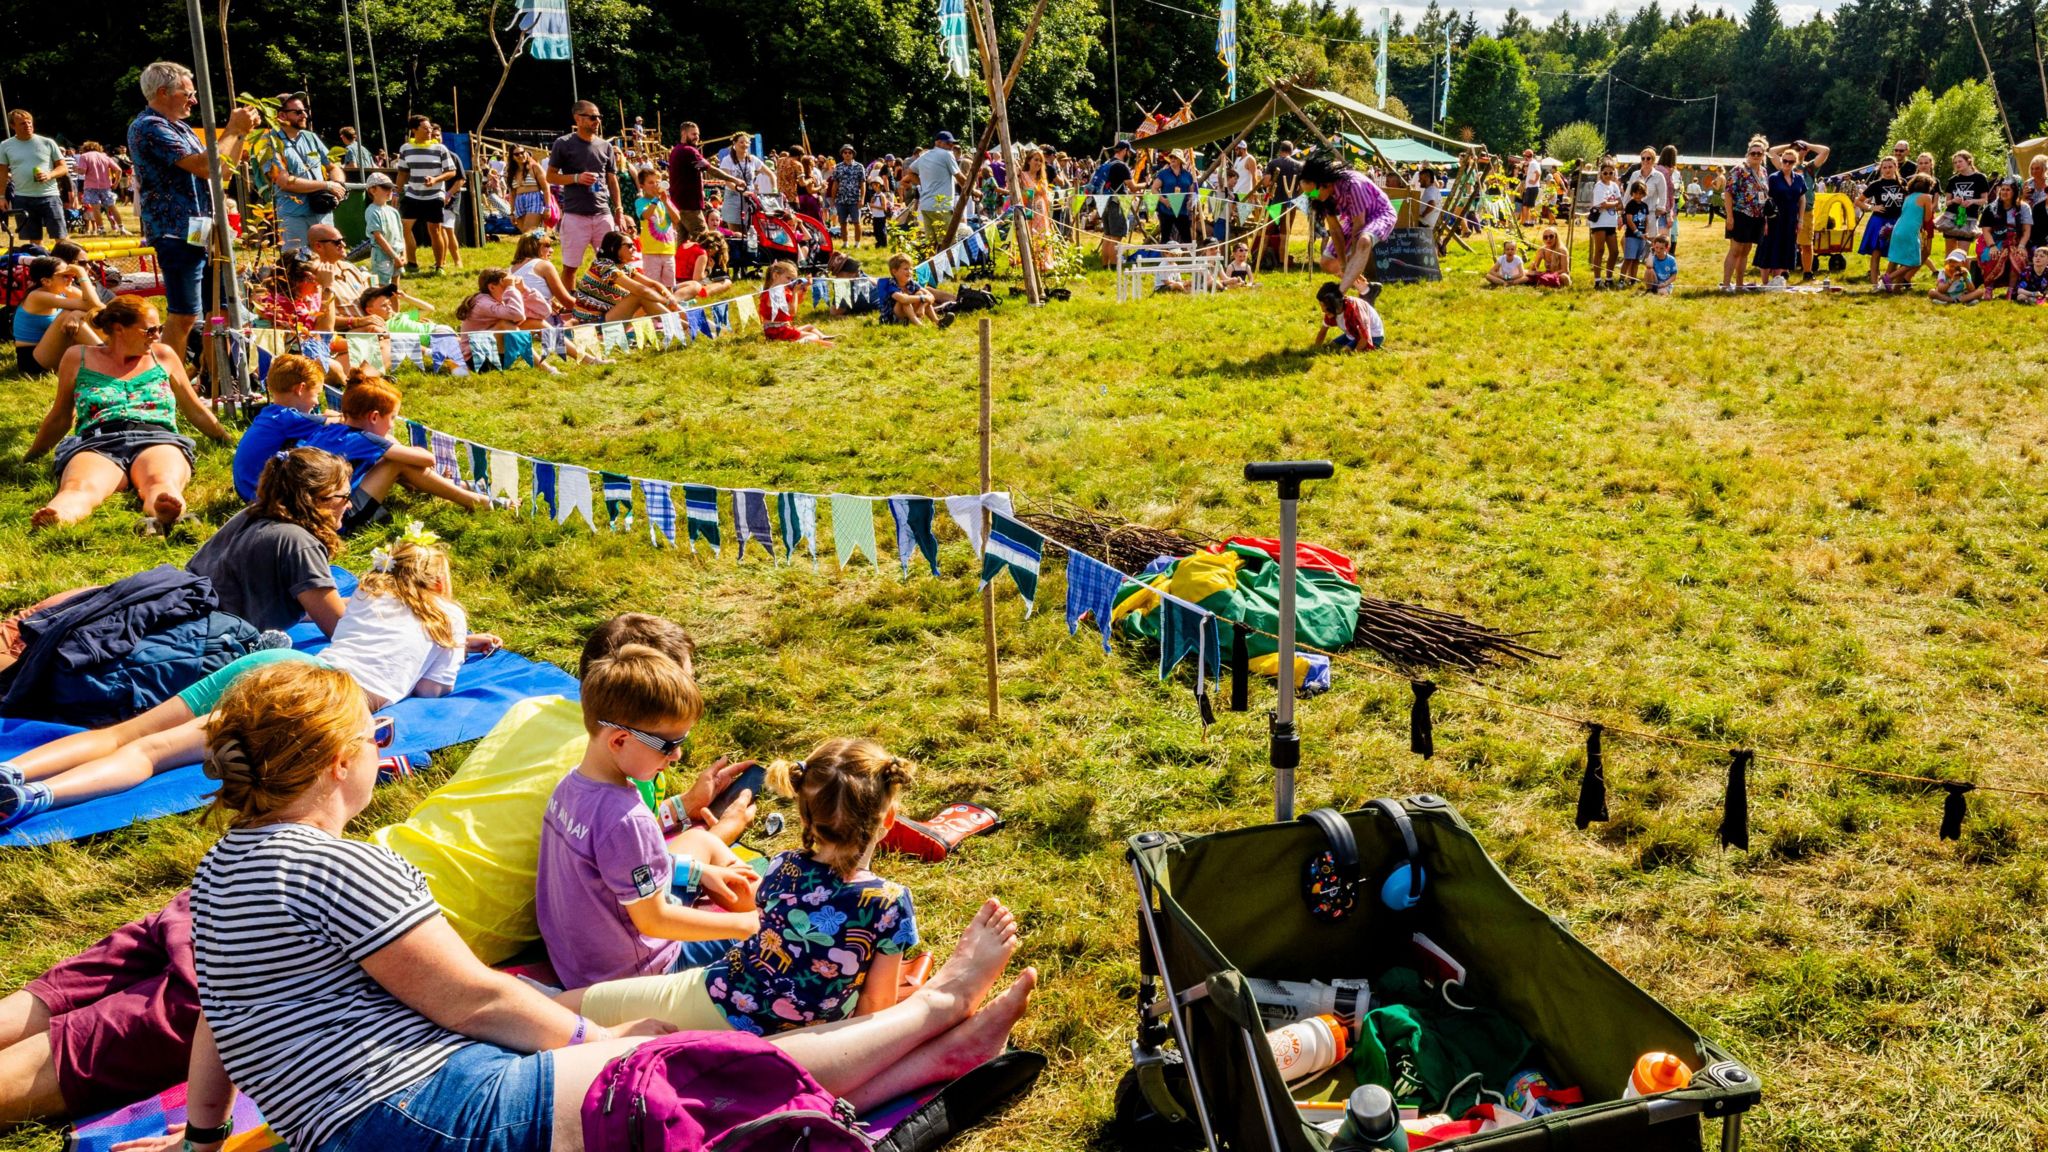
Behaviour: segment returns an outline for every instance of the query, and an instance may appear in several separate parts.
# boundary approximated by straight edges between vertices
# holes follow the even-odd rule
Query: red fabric
[[[70,1114],[81,1116],[120,1107],[181,1083],[186,1077],[199,1010],[192,950],[189,892],[181,892],[164,909],[121,927],[87,950],[56,965],[25,988],[51,1012],[48,1035],[59,1091]]]
[[[1352,561],[1342,553],[1314,544],[1296,541],[1296,563],[1298,568],[1332,572],[1354,586],[1358,583]],[[1277,562],[1280,556],[1280,543],[1277,539],[1245,537],[1232,537],[1223,545],[1211,545],[1208,550],[1220,553],[1228,544],[1251,548],[1264,552]]]
[[[1562,275],[1554,272],[1537,272],[1530,275],[1530,282],[1536,287],[1557,288],[1562,286]]]

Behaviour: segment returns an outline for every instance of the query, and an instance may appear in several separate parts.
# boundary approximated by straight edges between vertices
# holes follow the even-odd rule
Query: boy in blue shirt
[[[1671,295],[1678,269],[1678,262],[1670,251],[1670,242],[1668,236],[1658,236],[1650,240],[1651,256],[1643,286],[1646,292],[1659,295]]]
[[[469,490],[436,470],[432,452],[426,448],[398,444],[393,438],[402,397],[398,389],[381,377],[360,378],[344,392],[340,404],[341,422],[322,425],[300,441],[302,446],[319,449],[349,461],[352,472],[352,499],[340,529],[344,537],[374,523],[387,522],[391,517],[382,502],[398,482],[417,491],[448,500],[472,511],[492,506],[492,497]]]
[[[263,470],[274,455],[294,447],[325,424],[313,411],[326,374],[324,368],[311,358],[288,353],[274,358],[265,381],[270,403],[259,409],[237,444],[231,468],[236,492],[246,502],[253,502]]]

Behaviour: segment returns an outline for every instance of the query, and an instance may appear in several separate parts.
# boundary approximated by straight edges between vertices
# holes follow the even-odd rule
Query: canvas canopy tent
[[[1341,134],[1346,143],[1360,150],[1375,152],[1385,160],[1398,164],[1451,164],[1457,162],[1457,157],[1421,141],[1394,137],[1362,137],[1349,132]]]
[[[1215,141],[1240,137],[1256,126],[1292,111],[1305,117],[1307,108],[1318,105],[1333,109],[1352,133],[1364,140],[1377,141],[1371,134],[1375,130],[1417,140],[1424,140],[1459,151],[1476,151],[1477,145],[1440,135],[1334,92],[1308,87],[1291,80],[1281,80],[1252,95],[1178,127],[1147,136],[1142,145],[1149,149],[1193,148]]]

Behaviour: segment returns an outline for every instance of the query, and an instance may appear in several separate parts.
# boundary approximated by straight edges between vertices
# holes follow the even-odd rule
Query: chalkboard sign
[[[1376,245],[1373,252],[1373,279],[1379,281],[1405,283],[1442,280],[1432,229],[1418,228],[1395,228],[1387,239]]]

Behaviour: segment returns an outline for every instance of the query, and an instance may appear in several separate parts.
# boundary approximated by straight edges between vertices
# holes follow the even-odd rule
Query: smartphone
[[[736,801],[743,791],[751,791],[757,801],[762,797],[765,786],[765,766],[757,763],[744,771],[713,799],[708,808],[714,818],[721,818]]]

